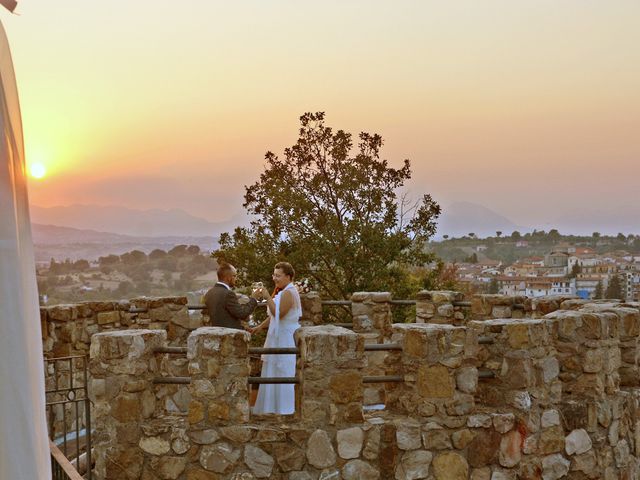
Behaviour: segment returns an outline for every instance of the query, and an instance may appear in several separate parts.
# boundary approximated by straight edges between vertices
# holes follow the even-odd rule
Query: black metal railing
[[[50,445],[52,480],[85,480],[78,472],[57,446],[50,439],[49,445]]]
[[[45,359],[45,372],[52,370],[52,378],[48,377],[48,387],[45,391],[46,399],[46,411],[49,436],[52,443],[64,458],[71,463],[75,462],[76,467],[82,472],[81,464],[85,464],[86,480],[92,480],[91,425],[90,402],[88,394],[88,361],[86,356],[80,355]],[[70,478],[68,477],[53,477],[57,478]]]
[[[321,306],[351,306],[353,302],[350,300],[321,300]],[[417,301],[413,299],[393,299],[387,302],[388,304],[395,306],[408,306],[415,305]],[[464,308],[471,308],[473,302],[467,301],[454,301],[450,303],[455,307]],[[186,309],[195,311],[206,309],[206,306],[202,304],[188,304]],[[133,307],[128,310],[128,313],[144,313],[148,312],[148,309],[144,307]],[[515,310],[525,310],[525,305],[520,303],[515,303],[509,306]],[[258,307],[266,308],[266,302],[258,302]]]

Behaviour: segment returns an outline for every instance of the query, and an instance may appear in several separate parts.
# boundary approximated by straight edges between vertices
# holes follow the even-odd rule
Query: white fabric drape
[[[25,480],[47,480],[51,478],[50,460],[45,415],[44,374],[40,318],[28,203],[26,173],[20,110],[13,66],[5,31],[0,23],[0,479]]]

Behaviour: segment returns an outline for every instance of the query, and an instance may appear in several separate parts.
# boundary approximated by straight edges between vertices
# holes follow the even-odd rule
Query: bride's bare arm
[[[280,307],[280,317],[286,315],[293,305],[293,299],[292,295],[289,291],[285,290],[281,292]],[[265,297],[269,311],[271,312],[271,315],[275,317],[275,301],[267,294]]]

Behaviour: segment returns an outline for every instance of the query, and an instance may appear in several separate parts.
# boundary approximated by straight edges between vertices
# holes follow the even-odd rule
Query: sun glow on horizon
[[[38,179],[42,179],[46,174],[47,172],[46,168],[43,164],[38,162],[39,163],[34,163],[31,165],[29,170],[30,172],[31,177]]]

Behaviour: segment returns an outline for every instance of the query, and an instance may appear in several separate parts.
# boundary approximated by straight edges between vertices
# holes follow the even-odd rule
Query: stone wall
[[[634,304],[590,303],[553,299],[545,316],[536,308],[534,318],[507,318],[468,320],[462,325],[420,323],[391,325],[385,340],[400,344],[403,349],[388,352],[382,365],[387,375],[401,376],[404,381],[382,384],[387,404],[383,411],[363,411],[368,361],[364,351],[367,336],[334,326],[302,327],[295,336],[300,352],[298,367],[298,413],[290,417],[249,415],[247,333],[219,328],[201,328],[188,335],[187,369],[191,379],[186,410],[170,412],[160,403],[166,385],[153,384],[153,378],[169,374],[167,354],[153,354],[153,348],[165,343],[166,331],[136,330],[96,334],[91,349],[91,368],[95,406],[97,479],[243,479],[268,478],[292,480],[365,479],[469,479],[478,480],[529,479],[640,479],[640,390],[637,385],[640,308]],[[373,315],[379,305],[356,306],[361,315]]]

